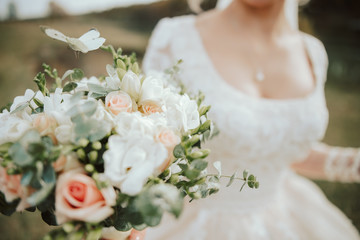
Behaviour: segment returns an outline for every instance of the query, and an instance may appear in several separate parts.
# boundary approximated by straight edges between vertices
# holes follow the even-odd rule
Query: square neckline
[[[312,98],[318,91],[320,83],[320,77],[315,68],[315,60],[310,49],[310,45],[308,42],[308,34],[300,31],[304,48],[305,53],[309,61],[310,65],[310,69],[313,77],[313,81],[315,81],[315,85],[312,90],[312,91],[305,95],[300,97],[288,98],[274,98],[258,97],[252,96],[236,88],[226,81],[221,75],[213,63],[207,51],[204,46],[202,37],[199,32],[199,31],[196,27],[196,15],[191,15],[190,27],[196,39],[196,44],[199,44],[198,48],[202,54],[206,63],[214,74],[217,81],[218,82],[233,92],[237,95],[242,97],[257,101],[270,102],[295,102],[307,100]]]

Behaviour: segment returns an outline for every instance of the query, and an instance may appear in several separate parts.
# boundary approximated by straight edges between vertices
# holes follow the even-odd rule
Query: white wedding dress
[[[163,19],[156,27],[150,40],[143,64],[144,70],[162,70],[172,65],[179,59],[183,59],[181,77],[188,89],[195,92],[200,89],[205,93],[207,103],[211,105],[210,118],[215,121],[221,133],[209,142],[208,146],[212,151],[209,157],[210,162],[218,160],[222,161],[223,174],[230,174],[239,169],[239,176],[245,168],[257,177],[261,187],[256,190],[245,187],[243,191],[239,192],[242,181],[225,188],[227,181],[223,183],[220,192],[207,198],[187,203],[180,219],[175,219],[171,216],[165,216],[160,226],[147,230],[146,239],[163,240],[236,240],[240,239],[249,240],[333,240],[345,240],[360,239],[358,232],[344,214],[328,201],[322,192],[314,183],[292,172],[289,165],[305,158],[313,145],[321,140],[327,127],[328,117],[323,88],[326,77],[327,63],[327,56],[323,46],[318,40],[308,35],[303,34],[308,53],[313,65],[317,83],[314,91],[305,97],[301,98],[283,100],[254,98],[246,95],[235,89],[224,81],[215,69],[204,48],[199,34],[194,24],[195,16],[184,16],[180,17]]]

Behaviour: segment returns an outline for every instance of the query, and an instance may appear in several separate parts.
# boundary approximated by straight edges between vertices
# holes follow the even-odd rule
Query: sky
[[[127,6],[135,4],[142,4],[154,2],[160,0],[52,0],[54,2],[65,10],[70,14],[82,14],[90,12],[98,12],[110,9],[114,7]],[[49,3],[51,0],[0,0],[0,20],[8,19],[9,14],[8,9],[11,2],[15,3],[16,9],[17,18],[21,19],[25,19],[38,18],[45,17],[49,12]]]

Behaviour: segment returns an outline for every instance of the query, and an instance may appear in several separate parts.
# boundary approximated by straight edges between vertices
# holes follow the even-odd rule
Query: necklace
[[[263,70],[260,68],[258,68],[255,73],[255,80],[258,82],[263,82],[265,80],[265,76]]]

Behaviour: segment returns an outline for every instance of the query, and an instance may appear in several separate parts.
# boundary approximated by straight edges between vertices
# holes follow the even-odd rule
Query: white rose
[[[32,124],[30,121],[20,118],[15,115],[10,114],[6,109],[3,113],[0,113],[0,145],[5,143],[8,142],[14,142],[20,139],[23,134],[27,131],[32,128]]]
[[[139,112],[131,113],[130,113],[123,112],[118,114],[114,120],[115,122],[115,129],[118,134],[119,135],[123,137],[130,137],[133,135],[152,135],[155,128],[154,124],[153,123],[150,119],[142,117],[140,113]]]
[[[165,147],[160,143],[155,142],[152,136],[142,135],[134,135],[130,138],[126,138],[114,135],[109,138],[109,150],[106,151],[103,156],[104,160],[104,175],[114,186],[119,188],[124,193],[132,196],[137,194],[141,191],[143,186],[151,175],[157,174],[159,168],[167,158],[168,153]]]
[[[140,105],[151,102],[156,104],[160,106],[163,101],[163,86],[162,81],[157,78],[155,78],[151,76],[147,77],[146,77],[142,84],[141,89],[140,95],[139,104]]]
[[[173,93],[167,92],[165,97],[166,109],[166,113],[168,124],[176,129],[180,131],[188,131],[189,129],[193,129],[199,126],[200,120],[198,109],[196,101],[190,99],[186,94],[181,96]]]
[[[133,99],[138,100],[140,92],[141,85],[139,77],[133,72],[130,69],[124,76],[122,79],[121,90],[122,90],[128,93]]]
[[[66,124],[58,126],[55,130],[55,136],[59,143],[64,144],[69,143],[74,141],[75,137],[73,126],[73,124]]]

